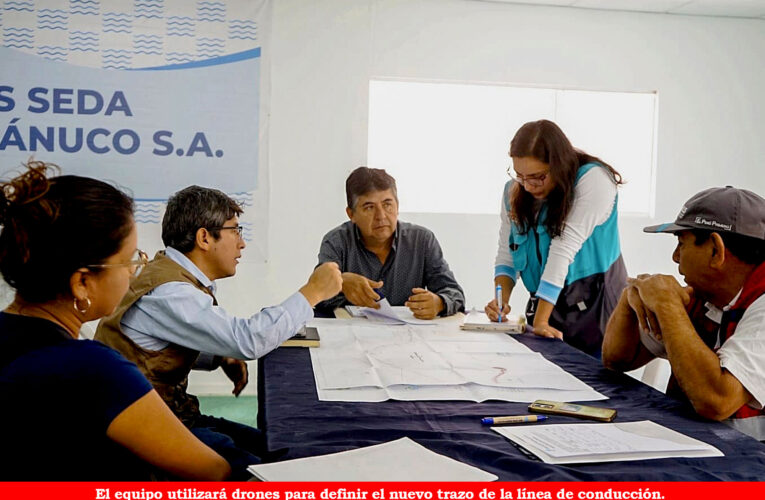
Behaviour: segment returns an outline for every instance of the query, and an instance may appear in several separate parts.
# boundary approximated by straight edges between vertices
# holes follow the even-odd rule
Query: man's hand
[[[305,297],[313,308],[317,303],[335,296],[342,290],[342,276],[336,262],[326,262],[315,269],[309,278],[308,282],[299,290]]]
[[[346,272],[341,275],[343,280],[342,287],[342,291],[348,301],[353,305],[373,308],[377,309],[381,306],[375,302],[381,298],[374,290],[374,288],[380,288],[384,285],[382,281],[377,282],[370,280],[363,276],[355,273]]]
[[[485,307],[485,312],[488,318],[492,321],[497,321],[498,317],[499,309],[496,298],[493,298]],[[502,321],[504,322],[509,321],[508,316],[511,309],[509,304],[503,304],[502,309]]]
[[[654,275],[639,275],[631,284],[637,291],[644,307],[649,311],[656,314],[663,309],[681,309],[685,311],[686,306],[690,303],[692,290],[683,286],[673,277],[668,275],[656,274]]]
[[[661,340],[661,332],[658,321],[654,312],[648,309],[641,298],[637,285],[638,280],[646,280],[652,276],[648,274],[642,274],[635,278],[627,278],[628,285],[624,292],[629,306],[632,310],[638,323],[640,329],[646,332],[651,332],[657,340]]]
[[[222,357],[220,365],[226,375],[234,383],[234,387],[232,394],[238,397],[242,390],[244,389],[248,382],[248,370],[246,362],[238,359],[227,357]]]
[[[412,293],[405,305],[412,311],[415,318],[422,319],[433,319],[443,310],[445,306],[443,301],[440,296],[430,291],[420,288],[413,288]]]

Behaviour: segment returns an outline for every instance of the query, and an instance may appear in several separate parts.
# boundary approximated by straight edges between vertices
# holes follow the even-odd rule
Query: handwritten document
[[[673,457],[699,457],[724,456],[721,452],[712,446],[650,421],[616,423],[555,424],[515,427],[491,427],[494,431],[504,436],[540,458],[545,463],[585,463],[653,459]]]

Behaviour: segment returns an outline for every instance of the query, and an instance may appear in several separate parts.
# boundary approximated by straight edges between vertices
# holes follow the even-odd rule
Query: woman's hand
[[[499,309],[496,298],[491,300],[485,307],[485,312],[491,321],[497,321],[499,312]],[[511,309],[509,304],[503,304],[502,309],[502,322],[508,322],[508,315]]]
[[[543,337],[551,338],[555,338],[563,340],[563,333],[559,330],[549,325],[549,322],[539,320],[534,322],[532,332],[536,335]]]

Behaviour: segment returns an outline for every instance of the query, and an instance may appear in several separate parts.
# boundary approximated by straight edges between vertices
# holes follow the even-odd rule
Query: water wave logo
[[[162,54],[162,48],[163,46],[162,37],[158,35],[142,34],[134,34],[133,40],[134,52],[137,54],[141,54],[158,55]]]
[[[41,45],[37,47],[37,54],[45,58],[46,59],[64,62],[67,60],[68,52],[69,52],[68,47],[59,46],[55,45]]]
[[[166,55],[166,59],[168,63],[174,64],[178,64],[190,62],[195,60],[196,54],[184,52],[168,52]]]
[[[3,30],[3,45],[6,47],[20,49],[33,49],[35,37],[34,36],[34,30],[30,28],[5,27]]]
[[[242,207],[250,207],[254,205],[254,200],[252,192],[237,192],[227,194]]]
[[[92,52],[97,52],[99,45],[99,36],[98,32],[73,30],[69,32],[69,43],[71,51]]]
[[[171,16],[167,18],[166,27],[166,33],[170,36],[194,36],[196,24],[195,18],[183,16]]]
[[[134,215],[135,221],[139,223],[160,223],[162,215],[165,209],[165,203],[163,202],[152,200],[135,200]]]
[[[100,3],[96,0],[70,0],[69,4],[70,14],[93,15],[98,15]]]
[[[163,19],[163,0],[135,0],[134,8],[135,10],[135,18],[156,19]]]
[[[230,39],[257,40],[257,24],[255,21],[245,20],[229,20],[228,35]]]
[[[102,27],[104,33],[130,33],[132,29],[132,15],[125,13],[108,12],[103,14]]]
[[[110,48],[103,50],[101,55],[102,59],[102,67],[105,69],[126,69],[131,66],[132,58],[132,51],[121,49],[114,49]]]
[[[226,11],[224,2],[202,1],[197,2],[197,18],[201,21],[225,22]]]
[[[66,30],[68,27],[69,12],[58,9],[40,9],[37,13],[37,28],[40,29]]]
[[[6,0],[4,4],[3,9],[7,11],[26,12],[34,12],[34,5],[33,1],[29,0]]]
[[[242,238],[247,242],[253,241],[255,233],[255,227],[253,223],[247,222],[239,221],[239,225],[243,227]]]
[[[199,56],[203,56],[207,58],[215,57],[223,54],[225,46],[225,40],[218,38],[211,38],[201,37],[197,39],[196,47]]]

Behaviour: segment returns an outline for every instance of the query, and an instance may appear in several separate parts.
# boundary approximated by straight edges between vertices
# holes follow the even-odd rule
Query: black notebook
[[[314,327],[304,327],[297,332],[294,336],[287,340],[281,345],[284,347],[319,347],[320,341],[318,330]]]

